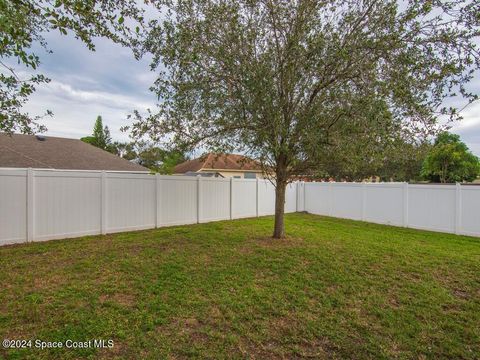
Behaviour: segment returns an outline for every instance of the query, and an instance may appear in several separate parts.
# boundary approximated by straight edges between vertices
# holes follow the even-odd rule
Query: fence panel
[[[409,185],[408,227],[446,232],[455,232],[456,186],[448,185],[436,185],[432,186],[424,185]]]
[[[460,226],[461,232],[468,235],[479,236],[480,234],[480,186],[462,186],[461,189],[460,214]]]
[[[159,179],[159,201],[160,205],[158,210],[159,212],[158,216],[160,221],[158,226],[189,224],[196,223],[198,214],[197,202],[198,200],[198,182],[195,177],[179,176],[161,176]]]
[[[232,214],[233,218],[255,217],[256,213],[257,181],[252,179],[233,179],[232,184],[233,188],[232,195]]]
[[[364,184],[364,211],[362,219],[366,221],[385,224],[395,225],[399,226],[403,225],[404,219],[403,203],[404,201],[404,185],[400,183],[398,184]]]
[[[358,220],[362,220],[362,200],[363,202],[362,193],[362,184],[352,183],[340,183],[333,185],[331,192],[331,216]]]
[[[199,222],[207,222],[212,221],[225,220],[230,218],[230,179],[204,178],[199,178],[201,191],[200,196],[200,213]]]
[[[287,185],[285,197],[285,213],[292,213],[297,211],[297,192],[296,185],[295,183],[291,183]]]
[[[258,205],[259,207],[258,212],[259,216],[271,215],[275,213],[275,188],[271,182],[267,180],[259,180],[258,189]]]
[[[0,169],[0,245],[27,241],[27,170],[4,170]]]
[[[296,182],[297,188],[297,210],[298,212],[302,212],[305,211],[305,183],[303,182]]]
[[[156,180],[155,176],[149,175],[137,174],[107,173],[106,184],[107,193],[106,206],[106,212],[107,216],[106,223],[106,228],[107,232],[114,232],[152,228],[156,226]]]
[[[35,171],[34,184],[34,240],[38,241],[59,238],[76,237],[84,235],[99,234],[101,230],[101,172],[80,172],[39,170]]]
[[[329,183],[305,183],[304,187],[305,195],[304,194],[305,199],[304,210],[311,213],[321,215],[330,215],[330,209],[331,207],[330,202],[331,198],[330,191],[330,187]]]

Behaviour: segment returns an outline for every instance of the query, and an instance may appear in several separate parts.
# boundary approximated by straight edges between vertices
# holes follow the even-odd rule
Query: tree
[[[172,174],[175,166],[180,163],[186,161],[188,158],[185,153],[178,150],[173,150],[161,149],[143,141],[135,142],[120,142],[116,141],[107,145],[107,150],[116,155],[130,161],[133,161],[157,173],[168,175]]]
[[[123,142],[115,141],[110,146],[110,150],[108,151],[120,157],[130,161],[135,159],[137,158],[137,154],[135,150],[135,146],[134,143],[127,142]]]
[[[131,135],[137,138],[147,136],[157,143],[188,149],[198,147],[214,151],[241,151],[260,161],[267,174],[273,174],[276,190],[274,238],[284,237],[284,209],[286,184],[296,176],[317,168],[325,155],[340,150],[351,154],[361,146],[367,149],[381,149],[381,144],[395,137],[421,139],[437,130],[436,114],[444,114],[455,120],[458,115],[456,109],[442,107],[443,98],[457,94],[473,101],[477,96],[468,92],[464,86],[480,67],[480,60],[475,41],[479,34],[479,2],[469,0],[433,1],[406,1],[400,6],[395,0],[292,0],[184,0],[158,2],[157,7],[163,19],[150,22],[149,35],[138,50],[139,54],[152,54],[152,68],[160,73],[153,88],[159,100],[158,111],[145,115],[135,112]]]
[[[94,125],[93,132],[92,136],[83,137],[81,140],[92,145],[115,154],[116,150],[112,144],[110,133],[108,126],[103,127],[103,121],[101,116],[99,115],[96,120]]]
[[[58,31],[65,36],[69,31],[91,50],[95,50],[93,39],[100,36],[109,38],[122,45],[129,46],[133,40],[132,35],[140,31],[143,19],[143,10],[139,8],[135,0],[101,0],[97,1],[63,0],[0,0],[0,131],[11,133],[17,131],[24,133],[30,133],[47,130],[44,126],[38,123],[42,116],[33,116],[22,111],[22,107],[34,91],[36,86],[51,81],[43,75],[35,73],[40,64],[40,58],[32,49],[34,45],[38,45],[46,51],[51,52],[45,39],[44,34],[51,31]],[[19,74],[25,69],[29,75],[25,76]],[[51,111],[47,110],[45,115],[52,115]]]
[[[136,161],[141,165],[161,174],[169,175],[173,173],[173,170],[176,165],[188,159],[187,158],[186,155],[182,152],[178,150],[168,150],[153,146],[150,144],[137,144],[137,156]]]
[[[461,141],[459,135],[454,134],[447,132],[443,132],[438,135],[435,141],[434,145],[427,156],[423,164],[422,175],[427,179],[434,181],[443,183],[469,181],[475,180],[480,174],[480,159],[471,153],[465,143]]]
[[[161,174],[169,175],[173,174],[175,166],[189,159],[188,158],[183,152],[177,150],[173,150],[171,151],[165,151],[163,156],[162,158],[162,162],[159,168],[158,167],[158,172]]]
[[[346,145],[334,152],[329,151],[319,163],[318,170],[315,170],[308,174],[312,179],[320,179],[324,180],[333,179],[336,181],[361,181],[371,178],[375,179],[378,178],[382,181],[403,181],[420,180],[422,165],[428,151],[432,146],[428,141],[414,142],[399,137],[378,143],[374,146],[368,143],[365,147],[363,142],[359,141],[349,147]]]
[[[424,141],[417,143],[406,142],[397,144],[387,153],[383,163],[379,168],[378,175],[382,181],[418,181],[422,179],[421,174],[423,163],[428,153],[432,146],[428,141]]]

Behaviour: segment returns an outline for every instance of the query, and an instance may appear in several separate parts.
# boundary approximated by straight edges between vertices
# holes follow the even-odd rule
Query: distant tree
[[[51,53],[45,38],[46,33],[55,31],[65,35],[69,32],[86,45],[90,50],[95,51],[94,37],[104,37],[126,46],[131,44],[132,36],[141,30],[143,19],[143,11],[135,0],[102,0],[90,1],[68,0],[0,0],[0,131],[10,133],[15,132],[30,133],[46,131],[46,127],[38,123],[43,115],[37,116],[32,116],[21,109],[35,90],[36,86],[51,81],[42,74],[35,73],[40,65],[40,57],[34,49],[43,48],[47,53]],[[51,115],[51,111],[47,110],[45,115]]]
[[[377,174],[382,181],[418,181],[422,179],[421,173],[424,160],[432,146],[429,142],[425,141],[417,143],[406,142],[398,144],[387,152],[383,162],[379,167]]]
[[[133,161],[155,172],[168,175],[173,173],[173,170],[176,165],[188,159],[185,153],[178,150],[169,150],[160,148],[144,142],[121,142],[115,141],[107,145],[107,150],[116,155],[130,161]]]
[[[111,143],[109,151],[114,154],[118,156],[127,160],[133,160],[137,159],[137,154],[135,150],[135,146],[133,143],[127,142],[122,142],[116,141]]]
[[[427,142],[414,142],[399,138],[394,138],[387,141],[372,143],[366,143],[362,141],[358,141],[352,144],[347,144],[342,148],[334,152],[330,152],[326,153],[323,159],[319,161],[319,169],[308,174],[313,179],[321,179],[323,180],[332,179],[336,181],[362,181],[368,179],[380,179],[380,181],[413,181],[421,179],[421,171],[423,162],[431,145]]]
[[[444,183],[471,181],[475,180],[480,174],[480,159],[471,153],[465,143],[460,140],[460,136],[447,132],[441,132],[436,139],[433,147],[428,154],[423,164],[422,175],[429,180]]]
[[[279,238],[285,235],[284,218],[285,193],[287,184],[299,175],[316,168],[326,154],[331,154],[343,147],[354,150],[361,144],[370,151],[381,148],[381,144],[400,133],[423,137],[436,131],[436,115],[441,113],[456,118],[457,110],[442,106],[444,98],[458,94],[472,101],[477,98],[465,85],[480,67],[480,56],[475,40],[479,35],[480,2],[469,0],[416,1],[384,0],[221,0],[194,0],[157,1],[159,19],[151,22],[151,31],[139,50],[152,55],[152,68],[159,71],[153,89],[159,101],[157,112],[142,116],[137,111],[131,134],[139,139],[149,136],[154,142],[188,150],[198,148],[220,152],[241,151],[259,160],[267,174],[274,174],[276,188],[274,237]],[[354,158],[358,155],[352,152],[344,158]]]
[[[92,145],[96,146],[94,145],[95,143],[95,138],[92,136],[88,136],[80,138],[80,140],[91,145]]]
[[[162,174],[169,175],[173,174],[175,166],[189,159],[188,158],[183,152],[174,150],[172,151],[166,151],[163,156],[162,158],[162,162],[158,169],[158,172]]]
[[[186,155],[182,152],[178,150],[168,150],[153,146],[149,145],[141,145],[137,151],[137,162],[141,165],[161,174],[172,174],[175,166],[180,163],[187,159]]]
[[[152,170],[156,172],[161,164],[161,160],[163,153],[158,147],[148,146],[150,147],[143,147],[137,150],[137,163]]]
[[[110,152],[115,153],[116,149],[112,146],[112,142],[108,126],[103,127],[103,121],[101,116],[98,116],[95,122],[92,136],[83,137],[81,140],[92,145],[102,149]]]
[[[94,141],[93,145],[102,149],[105,149],[107,144],[106,139],[105,129],[103,126],[103,121],[101,116],[98,116],[95,122],[93,130],[93,137]]]

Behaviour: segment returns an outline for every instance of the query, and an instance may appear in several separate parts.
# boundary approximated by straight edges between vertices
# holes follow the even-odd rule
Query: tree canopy
[[[103,126],[103,121],[101,116],[99,115],[96,120],[93,129],[93,135],[81,138],[81,140],[92,145],[102,149],[110,152],[115,153],[114,145],[111,138],[110,133],[108,126]]]
[[[480,174],[480,159],[471,153],[465,143],[460,140],[460,136],[447,132],[441,132],[436,139],[433,147],[428,154],[423,164],[422,175],[427,179],[435,182],[448,183],[468,181],[474,181]]]
[[[176,150],[168,150],[147,144],[139,145],[137,143],[137,154],[136,159],[139,164],[161,174],[169,175],[173,174],[174,168],[178,164],[188,159],[186,155],[180,151]]]
[[[458,116],[457,108],[443,106],[443,100],[450,96],[463,96],[470,102],[478,98],[464,86],[480,67],[480,57],[475,41],[479,34],[480,1],[462,0],[449,1],[341,0],[182,0],[158,2],[157,6],[161,19],[150,22],[150,31],[139,52],[153,54],[152,67],[159,75],[153,88],[159,99],[158,110],[145,116],[136,113],[132,134],[138,138],[149,136],[153,141],[187,149],[199,147],[215,151],[240,151],[260,160],[265,169],[273,169],[276,187],[276,211],[274,237],[281,237],[284,233],[283,215],[286,184],[295,176],[317,167],[328,154],[359,154],[368,153],[397,138],[419,139],[435,133],[437,126],[437,115],[441,114],[455,120]]]
[[[361,148],[361,142],[357,145],[358,151],[342,151],[335,153],[328,151],[323,159],[319,161],[318,169],[312,170],[309,177],[314,180],[356,181],[368,181],[368,179],[384,181],[417,181],[422,179],[421,173],[423,163],[428,152],[432,145],[429,141],[411,141],[406,139],[398,138],[393,140],[388,144],[377,144],[366,149]]]
[[[10,133],[14,132],[31,133],[45,130],[44,126],[39,123],[42,115],[31,115],[22,111],[22,106],[27,102],[30,95],[34,92],[37,85],[49,82],[48,78],[36,72],[41,63],[39,54],[33,51],[34,45],[50,52],[44,36],[46,32],[57,31],[64,35],[70,32],[91,50],[95,50],[94,37],[107,37],[120,44],[129,46],[135,33],[140,32],[143,21],[143,11],[134,0],[0,0],[0,131]],[[22,70],[26,70],[28,75],[19,75]],[[45,115],[52,115],[51,111],[47,110]]]

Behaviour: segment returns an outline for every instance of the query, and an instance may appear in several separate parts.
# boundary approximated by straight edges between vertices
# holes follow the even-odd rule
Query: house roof
[[[30,168],[45,168],[60,169],[83,170],[101,170],[124,171],[149,171],[147,168],[119,157],[101,149],[77,139],[72,139],[46,136],[42,136],[43,140],[39,140],[36,136],[15,134],[10,136],[0,132],[0,167]]]
[[[174,170],[174,173],[181,174],[189,172],[197,172],[201,170],[216,170],[261,171],[260,164],[256,161],[245,156],[237,154],[221,154],[209,153],[193,160],[189,160],[177,165]]]

